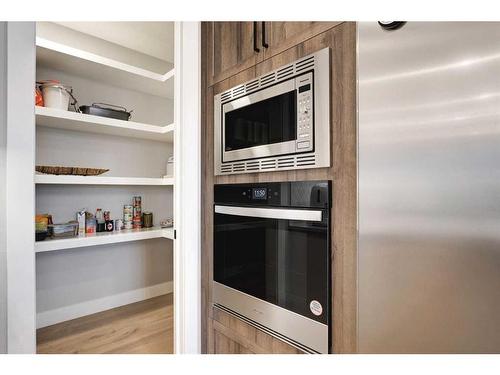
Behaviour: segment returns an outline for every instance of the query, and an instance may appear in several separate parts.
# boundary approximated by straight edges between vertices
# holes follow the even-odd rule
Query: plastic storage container
[[[44,82],[40,87],[43,97],[43,103],[45,107],[58,109],[63,110],[69,110],[70,100],[72,96],[72,87],[68,86],[55,82]]]
[[[77,235],[78,233],[78,223],[65,223],[61,224],[49,224],[48,226],[49,232],[52,238],[58,238],[73,237]]]

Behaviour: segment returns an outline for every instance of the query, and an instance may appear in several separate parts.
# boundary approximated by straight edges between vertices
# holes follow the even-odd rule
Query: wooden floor
[[[173,353],[173,294],[158,297],[54,325],[37,330],[37,353],[114,353],[119,354],[140,353],[144,354],[153,353]]]

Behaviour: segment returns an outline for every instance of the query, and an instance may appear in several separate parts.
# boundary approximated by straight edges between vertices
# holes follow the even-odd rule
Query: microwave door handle
[[[215,205],[215,213],[238,216],[253,217],[274,219],[293,220],[298,220],[318,222],[322,221],[322,210],[309,210],[291,209],[269,208],[247,207],[225,206]]]

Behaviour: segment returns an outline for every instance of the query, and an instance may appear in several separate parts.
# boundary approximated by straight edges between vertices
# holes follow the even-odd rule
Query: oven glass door
[[[329,292],[329,252],[327,215],[322,210],[299,210],[244,207],[215,206],[214,281],[322,323],[328,324],[329,308],[328,298]],[[317,218],[307,217],[307,213],[318,214]],[[292,211],[299,214],[296,218],[291,213]]]
[[[294,153],[296,149],[297,133],[297,91],[295,85],[295,80],[292,79],[224,104],[222,109],[223,137],[223,162]]]

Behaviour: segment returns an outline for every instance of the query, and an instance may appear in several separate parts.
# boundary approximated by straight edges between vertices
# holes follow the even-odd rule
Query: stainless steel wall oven
[[[214,97],[214,159],[215,175],[278,170],[326,167],[330,166],[330,52],[328,47],[244,84],[237,86]]]
[[[213,300],[214,304],[235,314],[269,332],[309,352],[328,353],[330,344],[331,300],[330,237],[331,181],[305,181],[249,184],[216,185],[214,192],[214,241]]]

